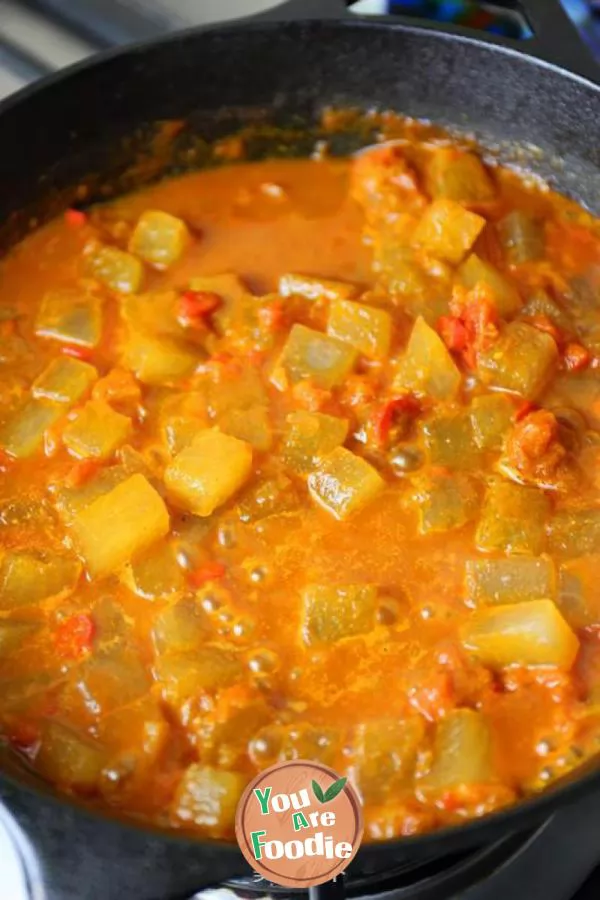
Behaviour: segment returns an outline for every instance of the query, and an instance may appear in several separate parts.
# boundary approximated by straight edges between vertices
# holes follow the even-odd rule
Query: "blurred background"
[[[261,11],[277,5],[278,0],[0,0],[0,97],[7,95],[33,80],[107,47],[144,39],[193,25],[235,18]],[[385,0],[359,0],[351,6],[353,11],[363,14],[380,14],[391,11],[416,16],[423,16],[442,21],[452,21],[526,40],[531,34],[526,21],[518,10],[518,0]],[[600,60],[600,0],[563,0],[565,6]]]

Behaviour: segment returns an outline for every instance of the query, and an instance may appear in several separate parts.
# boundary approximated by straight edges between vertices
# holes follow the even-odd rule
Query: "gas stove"
[[[347,897],[367,900],[538,900],[596,900],[600,897],[600,797],[592,797],[557,814],[534,832],[516,835],[470,852],[422,861],[417,865],[388,866],[353,879],[351,870],[342,879],[313,891],[310,900],[343,900]],[[247,15],[277,5],[277,0],[76,0],[0,0],[0,98],[41,76],[113,45],[152,37],[178,28]],[[85,896],[47,896],[37,854],[9,815],[0,806],[0,900],[85,900]],[[251,875],[203,891],[189,900],[290,900],[292,893]],[[591,17],[592,6],[600,13],[599,0],[565,0],[565,4],[600,58],[600,18]],[[406,12],[409,5],[421,12],[426,3],[403,3],[399,0],[360,0],[353,8],[362,13],[383,13],[390,9]],[[445,4],[444,14],[460,6],[463,0]],[[495,7],[512,5],[494,0]],[[131,897],[123,900],[151,900]]]

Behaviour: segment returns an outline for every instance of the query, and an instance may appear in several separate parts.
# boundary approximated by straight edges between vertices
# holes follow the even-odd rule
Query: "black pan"
[[[556,0],[526,0],[527,13],[537,37],[518,46],[500,38],[478,37],[459,28],[416,25],[414,20],[361,20],[346,13],[344,0],[292,0],[247,24],[191,31],[152,43],[108,54],[53,77],[0,104],[0,152],[2,180],[0,195],[0,241],[7,245],[43,219],[74,202],[76,184],[88,180],[96,196],[104,196],[108,187],[120,190],[159,172],[130,166],[157,120],[184,118],[188,132],[213,140],[243,123],[266,117],[278,122],[314,123],[325,105],[389,108],[472,133],[508,161],[524,162],[556,187],[600,215],[600,87],[594,81],[600,74]],[[38,890],[49,900],[182,900],[201,888],[248,871],[236,847],[184,838],[154,829],[124,824],[60,798],[33,781],[7,756],[0,779],[1,815],[19,829]],[[597,791],[600,815],[600,768],[579,774],[536,799],[466,825],[423,836],[364,847],[350,869],[353,877],[389,865],[437,856],[502,839],[535,826],[562,806]]]

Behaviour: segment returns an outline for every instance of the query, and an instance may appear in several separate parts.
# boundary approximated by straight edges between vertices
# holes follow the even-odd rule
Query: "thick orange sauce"
[[[502,170],[491,172],[491,198],[462,203],[485,227],[461,256],[475,252],[506,279],[518,297],[511,312],[499,316],[488,290],[469,299],[493,312],[492,333],[468,355],[457,344],[450,349],[460,384],[451,399],[432,396],[413,383],[400,391],[397,372],[418,312],[443,334],[465,325],[455,307],[461,259],[448,262],[420,245],[411,261],[432,280],[423,298],[399,290],[389,266],[374,266],[392,232],[400,261],[435,193],[426,175],[437,148],[413,146],[403,149],[416,182],[403,182],[392,162],[374,156],[373,171],[346,161],[245,163],[171,180],[95,210],[85,219],[56,220],[21,242],[0,265],[0,560],[0,731],[11,745],[57,786],[135,816],[220,837],[231,837],[231,804],[252,773],[286,756],[321,759],[354,779],[363,795],[368,833],[372,840],[418,832],[488,811],[537,791],[598,748],[599,606],[591,574],[600,538],[582,541],[582,550],[563,552],[552,537],[556,513],[583,508],[600,513],[596,358],[600,319],[585,297],[599,291],[600,245],[597,223],[565,201]],[[535,395],[505,392],[513,407],[501,439],[525,440],[514,430],[533,410],[580,409],[574,434],[553,436],[567,456],[543,483],[534,459],[520,475],[501,473],[502,447],[480,448],[471,434],[472,461],[455,466],[430,458],[425,431],[437,414],[470,414],[474,397],[499,396],[503,385],[485,383],[480,362],[509,320],[522,319],[522,307],[542,288],[558,310],[575,310],[572,325],[555,327],[544,312],[525,321],[555,344],[553,361]],[[144,264],[143,303],[172,291],[175,305],[196,279],[234,273],[254,298],[241,301],[262,311],[249,327],[243,313],[223,330],[209,320],[154,322],[159,341],[175,339],[196,357],[196,373],[149,384],[126,355],[131,333],[143,325],[122,313],[127,300],[89,265],[99,243],[125,249],[138,220],[148,209],[169,213],[185,223],[190,237],[181,256],[165,271]],[[7,437],[32,384],[52,361],[74,352],[72,344],[40,334],[40,303],[47,293],[66,289],[99,298],[103,311],[101,342],[75,352],[103,377],[117,368],[130,392],[107,401],[131,422],[127,436],[91,466],[64,436],[95,385],[62,411],[33,450],[22,456]],[[252,470],[210,515],[195,515],[169,486],[166,472],[184,445],[170,446],[161,427],[169,395],[212,390],[218,410],[222,389],[234,397],[253,379],[262,387],[263,399],[243,404],[243,410],[259,405],[265,414],[272,445],[252,451]],[[547,595],[520,599],[553,601],[560,617],[559,651],[541,661],[515,653],[514,666],[491,661],[465,637],[483,607],[464,588],[467,561],[534,557],[554,571]],[[351,372],[330,390],[309,382],[273,385],[272,375],[294,322],[325,332],[333,300],[317,285],[315,298],[281,296],[280,278],[289,272],[356,285],[352,300],[387,313],[392,336],[381,360],[358,355]],[[141,474],[169,515],[168,532],[112,570],[95,576],[76,526],[61,508],[61,490],[88,486],[117,466],[122,478]],[[303,410],[349,421],[346,449],[368,462],[383,481],[373,498],[341,522],[309,493],[310,474],[290,467],[284,448],[288,414]],[[481,544],[480,523],[486,490],[498,479],[537,491],[548,505],[536,547],[516,555]],[[369,626],[321,642],[306,636],[306,589],[310,586],[372,586]],[[472,512],[452,528],[421,534],[419,477],[467,479]],[[64,590],[37,593],[8,581],[8,562],[18,553],[82,561],[82,574]],[[399,442],[420,460],[414,469],[393,465],[394,437],[372,431],[385,403],[399,395],[415,397],[419,408]],[[534,218],[542,244],[530,261],[511,262],[500,223],[515,210]],[[462,774],[443,773],[443,727],[465,709],[474,713],[460,754],[475,753]],[[230,803],[212,820],[191,797],[194,778],[218,780],[223,773]],[[161,552],[171,553],[162,588],[144,597],[132,587],[131,570]],[[223,681],[182,675],[181,662],[204,658],[207,645],[225,654],[231,665]],[[186,413],[198,431],[224,424],[209,402]],[[578,566],[579,606],[570,605],[557,580]],[[277,481],[271,514],[256,502],[257,485]],[[179,628],[157,638],[164,613],[183,608]],[[586,361],[570,372],[568,354],[580,346]],[[5,642],[1,627],[28,626]],[[434,313],[427,315],[431,294],[439,294]]]

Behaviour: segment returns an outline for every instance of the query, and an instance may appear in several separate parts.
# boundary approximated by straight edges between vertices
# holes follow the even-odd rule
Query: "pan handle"
[[[588,46],[579,33],[560,0],[519,0],[520,5],[534,32],[534,40],[525,43],[523,48],[526,52],[530,47],[535,54],[549,62],[596,82],[600,82],[600,66],[593,57]]]
[[[533,39],[518,41],[498,36],[481,33],[478,39],[510,47],[544,60],[593,81],[600,82],[600,66],[593,58],[588,47],[565,10],[560,0],[516,0],[534,32]],[[325,20],[350,18],[349,8],[353,0],[288,0],[264,12],[250,17],[247,21],[266,21]],[[409,26],[421,21],[431,29],[449,31],[473,37],[474,31],[465,27],[441,25],[401,15],[388,15],[362,16],[353,14],[351,18],[373,21],[396,21]]]

